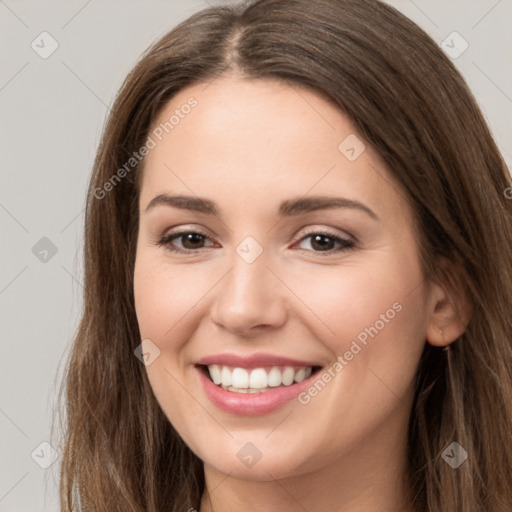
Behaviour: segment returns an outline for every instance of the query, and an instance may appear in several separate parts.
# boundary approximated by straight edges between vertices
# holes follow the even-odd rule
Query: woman
[[[61,475],[61,510],[130,511],[324,510],[329,511],[509,511],[512,507],[512,367],[510,306],[512,302],[512,207],[507,195],[511,177],[470,91],[448,58],[425,33],[396,10],[376,0],[257,0],[240,5],[212,7],[192,16],[154,44],[126,79],[109,116],[90,182],[85,235],[85,307],[72,352],[66,382],[67,425]]]

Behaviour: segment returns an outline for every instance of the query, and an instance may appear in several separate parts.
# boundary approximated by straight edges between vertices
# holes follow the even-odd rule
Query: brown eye
[[[191,253],[204,248],[210,247],[214,244],[208,246],[204,246],[205,241],[210,239],[201,233],[192,231],[184,231],[167,235],[162,237],[158,240],[157,245],[163,246],[168,250],[172,252]],[[310,245],[311,249],[302,249],[311,252],[318,253],[322,255],[329,255],[337,252],[351,250],[355,249],[355,243],[331,233],[317,232],[313,232],[303,237],[299,242],[304,240],[311,239]],[[173,241],[181,239],[181,247]]]
[[[200,244],[204,244],[205,240],[209,240],[207,236],[200,233],[191,231],[185,231],[177,233],[164,236],[160,238],[157,244],[164,247],[171,252],[191,252],[204,247]],[[176,245],[173,241],[177,239],[182,239],[181,243],[182,247]]]
[[[330,253],[348,250],[355,249],[355,245],[352,241],[338,237],[338,236],[331,233],[313,232],[303,237],[300,241],[310,239],[310,246],[314,252],[332,254]],[[339,248],[335,249],[335,244],[338,244]]]
[[[180,235],[176,238],[182,238],[182,244],[185,249],[195,249],[199,248],[200,244],[204,242],[204,238],[201,234],[197,233],[188,233],[184,235]]]

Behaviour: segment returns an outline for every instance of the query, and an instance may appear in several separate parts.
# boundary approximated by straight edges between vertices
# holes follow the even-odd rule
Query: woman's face
[[[303,474],[349,457],[371,457],[383,445],[403,455],[413,393],[413,379],[425,342],[431,299],[420,269],[418,249],[412,230],[412,213],[397,183],[386,170],[381,159],[346,116],[332,104],[310,90],[271,81],[244,81],[224,76],[207,85],[194,85],[177,94],[161,113],[152,130],[140,196],[140,221],[135,269],[135,306],[144,350],[148,353],[146,370],[158,403],[178,433],[209,468],[240,478],[258,480]],[[213,377],[226,390],[206,376],[208,362]],[[165,236],[166,245],[157,244]]]

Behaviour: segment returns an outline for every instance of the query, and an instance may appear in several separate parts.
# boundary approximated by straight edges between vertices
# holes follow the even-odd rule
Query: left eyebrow
[[[359,201],[353,200],[347,198],[324,196],[313,196],[306,198],[299,198],[281,202],[279,209],[279,215],[282,217],[288,217],[319,210],[328,209],[349,208],[358,210],[365,213],[375,220],[380,221],[379,217],[368,207]]]
[[[278,213],[280,217],[290,217],[325,209],[349,208],[358,210],[365,213],[377,222],[381,220],[369,207],[358,201],[346,198],[325,196],[312,196],[305,198],[296,198],[284,201],[279,206]],[[194,211],[202,214],[219,216],[220,210],[213,201],[205,198],[184,195],[172,196],[165,194],[160,194],[152,199],[147,206],[145,212],[160,205],[164,205],[181,209]]]

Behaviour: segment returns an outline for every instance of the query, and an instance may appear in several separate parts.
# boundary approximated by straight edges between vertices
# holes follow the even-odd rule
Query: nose
[[[220,327],[242,337],[250,337],[263,331],[278,328],[286,322],[287,311],[286,304],[287,288],[270,267],[265,251],[254,261],[250,264],[234,252],[232,268],[218,285],[217,292],[211,311],[211,320]]]

